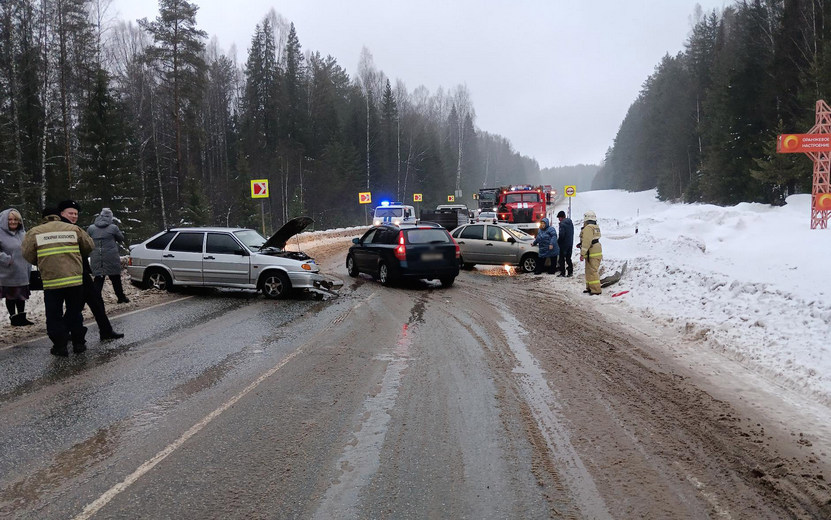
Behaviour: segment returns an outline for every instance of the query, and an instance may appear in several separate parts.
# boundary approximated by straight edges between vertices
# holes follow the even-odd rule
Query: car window
[[[364,243],[372,243],[375,236],[378,230],[377,228],[374,228],[365,233],[361,240]]]
[[[180,232],[178,236],[174,239],[169,248],[169,251],[190,252],[202,253],[203,247],[204,233],[198,232],[199,233],[191,232]]]
[[[455,238],[460,238],[460,234],[467,228],[465,227],[461,227],[453,231],[452,236]]]
[[[146,248],[156,250],[163,250],[173,238],[177,233],[174,231],[169,231],[165,233],[147,243]]]
[[[437,229],[412,229],[407,232],[407,239],[410,244],[444,243],[449,243],[451,240],[448,233],[442,229]]]
[[[398,234],[396,231],[389,229],[380,229],[376,235],[373,243],[384,244],[393,244],[396,239]]]
[[[511,228],[505,228],[505,230],[519,240],[532,240],[533,236],[520,230]]]
[[[403,212],[402,208],[377,208],[375,211],[375,218],[394,217],[401,217]]]
[[[487,239],[493,241],[507,241],[509,235],[500,228],[496,226],[487,226]]]
[[[466,239],[483,239],[484,227],[483,225],[472,225],[465,228],[461,234],[459,238]]]
[[[206,244],[206,253],[229,254],[234,254],[243,251],[243,249],[231,235],[223,233],[208,233]]]
[[[245,246],[253,250],[258,250],[267,240],[255,230],[246,229],[244,230],[236,231],[234,234]]]

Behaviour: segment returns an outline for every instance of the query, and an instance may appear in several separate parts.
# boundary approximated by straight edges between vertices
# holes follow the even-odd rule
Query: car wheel
[[[536,255],[528,254],[521,259],[520,266],[523,272],[528,273],[534,272],[536,268],[538,259]]]
[[[347,256],[346,263],[347,272],[349,276],[354,277],[358,276],[359,272],[355,264],[354,258],[351,254]]]
[[[455,277],[445,277],[440,279],[441,285],[446,288],[450,287],[454,284]]]
[[[273,299],[281,299],[286,297],[289,293],[291,289],[291,284],[289,278],[285,273],[278,271],[275,271],[264,274],[262,279],[261,286],[262,292],[266,298]]]
[[[147,271],[145,275],[145,281],[144,286],[148,289],[156,289],[164,291],[172,291],[172,281],[170,275],[162,269],[154,268]]]
[[[383,285],[387,286],[392,285],[392,278],[390,275],[389,268],[385,262],[380,262],[378,269],[378,279]]]
[[[475,264],[471,263],[465,263],[463,259],[460,255],[459,261],[459,265],[460,269],[467,270],[472,270]]]

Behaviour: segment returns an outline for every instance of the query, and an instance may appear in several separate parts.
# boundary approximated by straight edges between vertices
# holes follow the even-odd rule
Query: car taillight
[[[395,249],[394,253],[396,258],[401,261],[406,261],[406,252],[404,235],[403,231],[399,231],[398,240],[398,245]]]
[[[132,257],[128,257],[127,265],[130,266],[134,265],[132,263]]]
[[[457,260],[460,258],[460,249],[458,244],[455,239],[451,235],[451,241],[452,239],[455,247],[455,256]]]

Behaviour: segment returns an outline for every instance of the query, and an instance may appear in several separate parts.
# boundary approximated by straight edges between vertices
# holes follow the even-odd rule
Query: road
[[[15,518],[666,518],[831,518],[827,422],[782,410],[797,408],[790,397],[744,384],[745,378],[712,379],[658,332],[631,326],[563,292],[541,290],[541,278],[486,268],[462,273],[451,289],[426,283],[388,289],[367,278],[349,279],[342,265],[346,245],[332,245],[314,253],[326,271],[346,280],[339,297],[322,301],[307,297],[275,302],[247,293],[177,292],[156,305],[114,319],[127,338],[107,344],[92,343],[86,355],[53,360],[43,337],[0,352],[0,516]]]

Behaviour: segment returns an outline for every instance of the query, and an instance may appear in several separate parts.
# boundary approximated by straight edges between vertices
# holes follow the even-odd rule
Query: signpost
[[[454,202],[455,200],[455,196],[453,195],[448,195],[447,198],[447,202]]]
[[[571,209],[572,199],[576,194],[576,185],[569,185],[564,187],[563,191],[569,202],[568,217],[571,218]]]
[[[777,153],[805,153],[813,160],[813,179],[811,209],[811,229],[827,229],[829,218],[831,218],[831,107],[823,100],[817,100],[815,107],[815,124],[807,134],[787,134],[779,135],[777,139]]]
[[[259,179],[257,180],[251,180],[251,198],[257,198],[264,199],[269,197],[268,179]],[[264,200],[261,200],[261,218],[263,235],[266,234],[265,228],[264,207]]]
[[[359,204],[367,204],[371,203],[371,192],[359,192]]]

